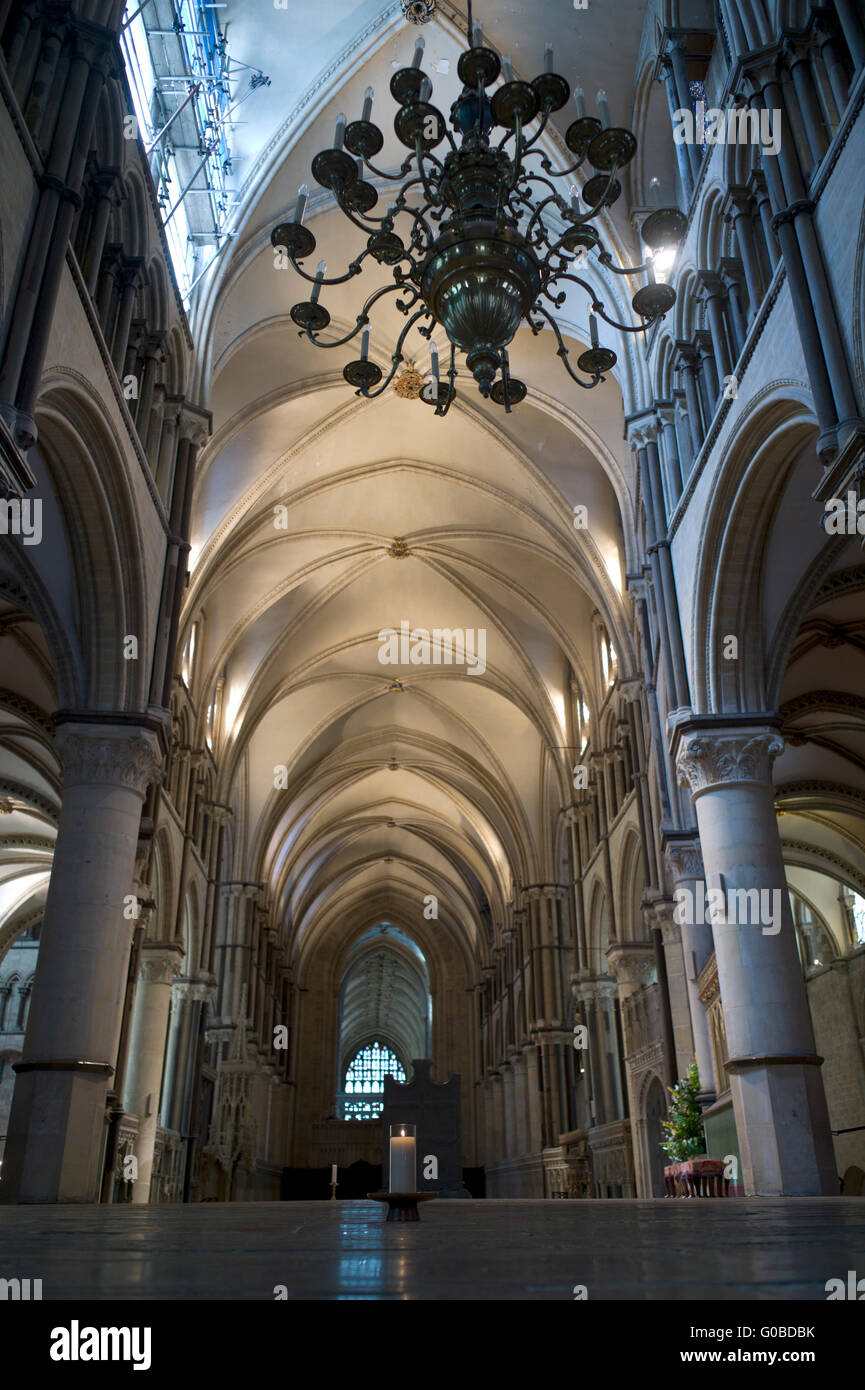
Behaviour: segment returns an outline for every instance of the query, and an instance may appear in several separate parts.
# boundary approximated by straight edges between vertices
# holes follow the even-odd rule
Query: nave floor
[[[586,1285],[588,1300],[697,1299],[826,1300],[825,1281],[845,1277],[851,1268],[865,1276],[865,1198],[612,1201],[437,1201],[425,1204],[418,1225],[384,1224],[382,1208],[373,1202],[237,1203],[155,1207],[109,1206],[0,1206],[0,1278],[42,1278],[44,1300],[161,1299],[274,1300],[274,1286],[286,1286],[288,1299],[573,1300],[575,1285]]]

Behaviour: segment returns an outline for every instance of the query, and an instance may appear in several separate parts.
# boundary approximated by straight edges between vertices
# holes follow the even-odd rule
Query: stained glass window
[[[376,1041],[363,1047],[355,1056],[347,1068],[343,1089],[346,1098],[343,1104],[343,1118],[348,1119],[375,1119],[382,1111],[384,1077],[389,1074],[394,1076],[397,1081],[405,1082],[406,1078],[404,1068],[390,1048]]]
[[[695,109],[695,141],[702,149],[706,148],[705,115],[707,107],[705,87],[701,80],[691,80],[689,84],[690,97]]]

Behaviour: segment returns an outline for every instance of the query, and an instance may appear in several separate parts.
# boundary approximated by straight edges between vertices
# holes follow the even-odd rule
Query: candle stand
[[[420,1220],[417,1203],[431,1200],[437,1197],[438,1193],[422,1192],[401,1193],[391,1192],[368,1193],[369,1198],[375,1201],[388,1204],[387,1222],[416,1222]]]

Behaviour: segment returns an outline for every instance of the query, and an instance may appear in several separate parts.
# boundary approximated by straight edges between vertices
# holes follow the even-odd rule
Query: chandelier
[[[431,374],[419,397],[444,416],[455,398],[456,354],[460,351],[482,394],[508,411],[526,396],[527,387],[509,372],[508,348],[523,320],[536,336],[549,324],[558,343],[557,353],[570,377],[582,388],[595,388],[617,361],[615,352],[599,343],[597,316],[622,332],[640,333],[665,316],[675,302],[675,290],[656,280],[651,259],[659,251],[679,244],[687,221],[676,207],[660,207],[656,180],[652,180],[654,208],[640,228],[649,253],[644,264],[623,269],[614,265],[593,222],[622,193],[617,174],[634,156],[638,142],[629,130],[611,125],[606,93],[597,92],[598,117],[586,114],[583,90],[575,89],[576,116],[564,137],[573,162],[557,170],[538,145],[552,114],[565,106],[571,95],[569,84],[553,70],[553,45],[546,45],[544,72],[528,83],[515,77],[510,59],[484,45],[482,24],[472,22],[469,2],[469,47],[459,57],[458,72],[464,88],[450,109],[450,127],[432,101],[432,81],[422,70],[424,38],[417,36],[411,66],[394,72],[389,89],[399,107],[393,124],[398,139],[410,152],[396,175],[385,173],[372,163],[384,145],[383,132],[370,120],[374,93],[367,87],[361,118],[348,123],[339,115],[333,145],[314,156],[311,172],[319,185],[331,192],[344,215],[366,236],[366,245],[344,274],[328,279],[323,260],[313,277],[298,264],[314,252],[317,240],[303,221],[309,188],[300,186],[294,220],[275,227],[270,238],[312,288],[309,299],[294,305],[290,315],[304,337],[320,348],[339,348],[361,334],[360,358],[345,365],[343,376],[360,397],[375,399],[390,385],[403,360],[403,349],[412,328],[429,341]],[[345,283],[360,274],[367,259],[392,270],[393,281],[368,296],[351,331],[331,343],[320,340],[331,316],[320,301],[321,287]],[[647,277],[631,299],[638,324],[624,324],[609,316],[591,285],[574,270],[583,268],[592,251],[610,274]],[[553,312],[565,302],[567,281],[578,285],[590,296],[590,346],[578,356],[575,373]],[[397,338],[388,377],[369,356],[370,310],[391,292],[407,322]],[[371,215],[379,197],[365,173],[400,187],[384,216]],[[567,202],[551,181],[571,175],[587,163],[593,171],[580,193],[571,185]],[[437,345],[431,336],[440,323],[451,347],[447,381],[441,380]],[[504,83],[490,91],[501,74]]]

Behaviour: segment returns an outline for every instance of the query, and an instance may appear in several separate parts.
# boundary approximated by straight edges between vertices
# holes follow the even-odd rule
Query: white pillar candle
[[[584,95],[584,90],[580,87],[576,87],[573,92],[578,118],[582,118],[586,116],[586,111]]]
[[[602,89],[598,91],[596,99],[602,126],[605,129],[610,127],[610,115],[606,91]]]
[[[309,190],[307,184],[302,184],[298,189],[296,209],[295,210],[295,224],[302,225],[308,198]]]
[[[364,104],[361,118],[365,123],[370,121],[374,95],[374,89],[369,85],[364,92]]]
[[[337,1164],[332,1164],[331,1171],[331,1183],[336,1185],[337,1181],[337,1173],[338,1169]]]
[[[334,141],[334,149],[341,150],[343,146],[346,123],[346,117],[344,113],[339,113],[336,123]]]
[[[651,205],[655,208],[661,208],[661,202],[660,183],[658,177],[654,177],[650,180],[649,191]]]
[[[416,1191],[416,1149],[415,1126],[407,1124],[397,1124],[390,1127],[390,1180],[389,1191],[393,1193],[408,1193]]]

